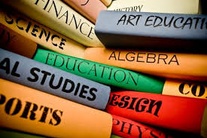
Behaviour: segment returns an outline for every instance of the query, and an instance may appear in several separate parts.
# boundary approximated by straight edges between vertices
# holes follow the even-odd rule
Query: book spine
[[[88,0],[84,1],[70,0],[61,0],[63,1],[85,17],[89,20],[94,24],[95,24],[97,18],[100,11],[103,10],[107,10],[107,7],[99,0],[94,0],[92,1]]]
[[[7,50],[12,51],[10,52],[20,53],[24,56],[31,58],[33,57],[35,50],[36,52],[37,47],[37,43],[36,43],[33,41],[22,36],[9,28],[5,26],[0,23],[0,47]]]
[[[33,58],[35,60],[48,65],[58,68],[63,70],[91,80],[106,84],[112,86],[110,85],[115,86],[121,88],[134,90],[141,91],[157,93],[161,93],[163,89],[163,86],[165,81],[162,79],[143,74],[120,68],[103,64],[96,62],[92,62],[92,61],[74,57],[61,54],[47,50],[39,48],[38,48]]]
[[[167,95],[181,96],[186,97],[198,98],[205,99],[207,100],[207,86],[206,82],[203,82],[187,81],[182,80],[182,81],[170,79],[167,79],[165,82],[162,92],[162,94]]]
[[[112,133],[119,136],[126,138],[145,138],[149,137],[164,138],[172,138],[172,136],[163,131],[160,130],[154,127],[150,126],[134,121],[130,119],[115,115],[112,114],[113,122],[112,129]]]
[[[206,109],[207,103],[207,99],[202,99],[190,98],[175,96],[169,96],[158,94],[154,94],[141,92],[125,91],[120,91],[118,92],[112,92],[107,106],[106,111],[112,114],[121,116],[135,121],[168,129],[181,131],[182,132],[189,132],[197,134],[201,134],[207,131],[206,125],[204,126],[202,125],[206,123],[206,116],[205,115],[207,111]]]
[[[82,45],[70,39],[47,27],[42,25],[39,23],[34,21],[20,13],[11,9],[0,8],[0,23],[26,38],[31,40],[44,47],[53,51],[64,54],[69,55],[82,57],[83,55],[83,51],[85,50],[85,46]]]
[[[0,50],[0,77],[30,87],[64,98],[86,105],[99,109],[105,109],[107,103],[109,98],[110,92],[111,91],[109,86],[99,83],[90,80],[61,70],[53,67],[33,60],[11,52],[1,49]]]
[[[95,28],[95,32],[97,36],[106,47],[127,47],[146,48],[146,47],[163,49],[166,50],[166,46],[171,50],[184,50],[188,51],[193,49],[194,50],[203,52],[203,50],[207,51],[205,44],[207,41],[207,34],[206,36],[207,31],[205,25],[207,22],[207,16],[199,14],[183,14],[163,13],[141,12],[119,12],[113,11],[105,10],[101,11],[97,20]]]
[[[90,60],[106,64],[124,68],[131,70],[149,74],[168,78],[185,79],[189,80],[206,81],[207,79],[207,74],[206,70],[207,66],[206,62],[207,60],[207,55],[205,54],[197,54],[185,53],[163,52],[148,51],[128,50],[112,49],[100,48],[87,48],[84,54],[84,59]],[[98,55],[98,58],[95,56]],[[188,62],[191,61],[193,62]]]
[[[94,24],[77,12],[62,1],[60,0],[35,1],[22,0],[20,1],[11,1],[3,0],[3,2],[22,12],[23,13],[34,20],[68,37],[86,46],[101,47],[103,47],[103,45],[97,37],[94,31]]]
[[[30,133],[37,134],[49,137],[79,137],[102,138],[109,138],[111,134],[112,123],[112,119],[111,115],[103,111],[95,109],[52,95],[43,92],[32,88],[28,87],[9,81],[0,78],[0,116],[1,120],[0,127],[9,128]]]
[[[112,4],[113,0],[100,0],[104,5],[108,7],[109,6]]]
[[[158,0],[154,1],[136,0],[132,0],[128,1],[124,0],[115,0],[117,1],[113,1],[111,5],[106,9],[109,10],[119,11],[142,12],[151,12],[170,13],[179,13],[194,14],[198,14],[200,9],[199,6],[200,0],[181,0],[183,1],[177,0]]]

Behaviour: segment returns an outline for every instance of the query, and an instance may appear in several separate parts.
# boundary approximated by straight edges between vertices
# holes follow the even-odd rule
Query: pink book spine
[[[77,0],[63,0],[64,2],[73,8],[78,12],[84,16],[88,19],[93,23],[95,23],[100,11],[102,10],[106,10],[108,8],[99,0],[92,0],[94,1],[87,0],[83,1]]]

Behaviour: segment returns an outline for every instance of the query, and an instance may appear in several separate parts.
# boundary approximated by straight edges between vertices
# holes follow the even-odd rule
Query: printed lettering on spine
[[[99,109],[105,109],[109,97],[110,91],[110,87],[75,75],[50,66],[33,60],[16,54],[2,49],[0,49],[0,77],[5,79],[19,83],[48,93],[68,99],[79,103],[93,107]]]
[[[121,116],[132,120],[151,125],[162,127],[168,129],[176,130],[184,132],[188,132],[198,134],[205,132],[207,132],[207,128],[205,124],[207,116],[205,116],[207,110],[205,109],[207,106],[207,100],[203,99],[189,98],[177,96],[169,96],[157,94],[153,94],[141,92],[127,91],[120,91],[118,92],[111,92],[110,99],[107,106],[106,111],[112,114]]]
[[[139,12],[131,12],[101,11],[97,20],[95,28],[95,32],[98,37],[103,43],[107,47],[122,47],[127,48],[132,47],[143,48],[147,49],[148,48],[166,50],[175,50],[204,52],[203,50],[207,51],[207,49],[205,45],[207,41],[207,34],[206,36],[207,31],[206,27],[207,21],[207,16],[198,14],[183,14],[161,13]]]
[[[167,78],[172,78],[189,80],[204,81],[206,82],[207,78],[207,74],[206,70],[207,66],[207,54],[186,53],[174,52],[165,52],[147,51],[135,50],[137,49],[131,50],[117,49],[97,48],[87,48],[84,54],[84,58],[89,60],[115,66],[124,68],[144,73]],[[98,59],[97,57],[98,54]]]
[[[77,42],[47,27],[39,23],[32,20],[23,14],[10,8],[7,7],[9,6],[1,7],[5,5],[0,5],[1,6],[0,11],[0,23],[14,31],[19,34],[28,39],[30,39],[35,42],[46,48],[56,52],[68,55],[78,56],[82,56],[85,49],[85,46],[84,46]]]
[[[141,91],[157,93],[161,93],[163,88],[164,82],[164,80],[159,78],[146,75],[136,72],[131,71],[129,70],[103,64],[96,62],[91,62],[93,61],[77,58],[61,54],[56,53],[51,51],[39,48],[38,48],[33,58],[35,60],[46,64],[63,70],[72,73],[86,78],[92,80],[102,83],[103,83],[126,89]]]
[[[180,96],[189,97],[205,99],[207,100],[207,86],[206,82],[189,81],[181,80],[182,81],[167,79],[165,82],[165,84],[163,88],[162,94],[167,95],[171,95]]]
[[[60,0],[44,0],[46,1],[38,0],[29,0],[13,1],[3,0],[3,2],[16,9],[29,17],[34,20],[70,38],[86,46],[97,47],[104,47],[104,46],[97,37],[94,31],[94,24],[80,14],[76,11]]]
[[[181,0],[183,1],[177,0],[132,0],[128,1],[124,0],[116,0],[112,2],[112,4],[106,9],[109,10],[119,11],[136,12],[150,12],[169,13],[179,13],[194,14],[198,14],[199,12],[199,8],[200,0]]]
[[[164,138],[174,138],[165,132],[154,127],[150,126],[148,126],[144,124],[134,121],[130,119],[115,115],[112,114],[113,122],[112,129],[112,133],[125,138],[145,138],[149,137]]]
[[[49,137],[74,137],[79,138],[83,137],[92,138],[109,138],[111,133],[112,123],[112,116],[106,112],[85,106],[53,95],[19,84],[0,78],[0,127],[2,127],[30,133],[44,136]]]

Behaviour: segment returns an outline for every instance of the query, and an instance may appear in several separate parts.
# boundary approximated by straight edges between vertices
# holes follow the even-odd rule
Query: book
[[[112,91],[110,97],[109,101],[105,110],[109,113],[123,117],[142,123],[149,125],[156,126],[162,128],[184,132],[187,132],[200,135],[206,138],[207,126],[207,99],[201,99],[191,98],[176,96],[170,96],[158,94],[146,93],[142,92],[126,91]]]
[[[195,81],[183,80],[167,79],[165,82],[162,92],[163,95],[168,95],[177,96],[188,97],[197,98],[206,99],[207,101],[207,82],[201,82]]]
[[[59,69],[53,67],[33,60],[28,58],[6,50],[0,49],[0,77],[29,87],[43,91],[50,94],[54,95],[73,101],[101,110],[105,109],[106,105],[108,101],[111,90],[109,86],[78,76],[68,72],[63,71]]]
[[[86,47],[82,45],[77,42],[70,39],[51,29],[31,19],[17,11],[7,7],[1,7],[4,5],[0,5],[0,23],[10,29],[26,38],[31,40],[45,47],[46,48],[56,52],[68,55],[79,56],[83,56],[82,54]]]
[[[5,26],[0,23],[0,47],[4,49],[8,50],[15,53],[20,53],[24,56],[31,58],[32,58],[34,54],[34,50],[35,52],[37,48],[37,43],[20,35],[14,31],[9,28]]]
[[[207,22],[207,16],[203,14],[186,14],[164,13],[141,12],[137,12],[113,11],[105,10],[101,11],[97,20],[95,28],[95,32],[97,36],[106,47],[125,48],[133,48],[156,49],[170,51],[181,51],[202,52],[207,52],[206,41],[207,43],[207,31],[205,25]]]
[[[202,81],[206,82],[207,78],[207,74],[206,70],[207,66],[207,55],[205,54],[196,53],[164,52],[152,51],[150,50],[146,51],[134,49],[135,50],[122,49],[96,48],[87,48],[84,53],[84,59],[90,60],[106,64],[124,68],[127,69],[140,72],[141,73],[152,74],[150,75],[158,76],[166,78],[170,78],[186,80],[198,81]],[[98,59],[97,57],[96,55],[98,55]]]
[[[145,138],[149,137],[164,138],[173,138],[173,136],[172,136],[166,132],[163,132],[165,131],[159,129],[152,126],[149,126],[132,120],[127,118],[112,114],[113,121],[112,130],[112,134],[126,138]]]
[[[128,1],[124,0],[116,0],[112,2],[112,4],[106,9],[109,10],[120,11],[124,11],[145,12],[149,12],[168,13],[182,13],[195,14],[199,14],[200,4],[200,0],[181,0],[183,1],[177,0],[157,0],[155,1],[151,0],[145,1],[147,0],[132,0]]]
[[[139,90],[141,91],[150,92],[161,93],[164,85],[164,80],[160,78],[151,76],[125,69],[107,65],[108,64],[102,64],[98,62],[95,62],[88,60],[75,57],[61,54],[46,49],[38,48],[33,57],[34,60],[43,63],[71,73],[91,80],[108,85],[109,86],[113,86],[125,89]]]
[[[0,119],[0,127],[8,128],[16,130],[49,137],[76,137],[105,138],[109,138],[111,134],[112,122],[112,116],[106,112],[85,106],[47,93],[19,84],[4,79],[0,79]]]
[[[32,59],[39,62],[46,64],[71,73],[91,80],[111,86],[114,86],[120,89],[120,88],[130,90],[146,92],[155,93],[159,94],[174,95],[188,97],[200,98],[207,99],[207,87],[206,83],[199,82],[193,81],[182,80],[172,79],[165,79],[160,77],[156,77],[152,75],[148,75],[146,74],[133,71],[123,68],[115,67],[117,66],[112,66],[105,64],[71,56],[65,55],[45,49],[38,47],[33,53]],[[20,52],[18,54],[22,55]]]
[[[46,49],[38,48],[33,57],[33,59],[40,62],[63,70],[71,73],[97,82],[106,84],[107,85],[114,86],[119,88],[138,91],[155,93],[160,94],[173,95],[190,97],[207,99],[207,84],[205,83],[191,81],[181,80],[166,79],[158,77],[154,77],[154,76],[132,71],[126,69],[99,63],[100,62],[94,62],[89,60],[78,58],[57,53]]]
[[[67,4],[60,0],[37,1],[27,1],[29,0],[13,1],[3,0],[2,2],[10,6],[26,15],[32,19],[56,31],[63,35],[72,39],[86,46],[95,47],[104,47],[104,46],[97,37],[94,31],[94,24],[91,22],[86,18],[70,7]]]
[[[114,1],[116,0],[100,0],[104,5],[108,7],[109,5],[110,7],[110,4]]]
[[[78,12],[89,20],[94,24],[95,24],[97,18],[100,11],[103,10],[107,10],[107,7],[99,0],[94,0],[92,1],[88,0],[84,1],[72,0],[61,0],[63,1],[67,4],[73,8]]]

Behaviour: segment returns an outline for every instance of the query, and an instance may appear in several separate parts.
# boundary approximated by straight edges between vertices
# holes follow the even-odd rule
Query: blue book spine
[[[108,11],[101,11],[98,17],[95,27],[95,32],[97,36],[102,42],[106,47],[123,47],[127,48],[132,47],[147,49],[149,48],[171,50],[180,50],[182,49],[186,51],[190,50],[194,51],[195,50],[207,50],[206,46],[207,38],[207,16],[200,14],[186,14],[164,13],[142,12]]]
[[[111,89],[109,86],[75,75],[70,73],[36,61],[9,51],[0,48],[0,77],[32,88],[40,90],[44,92],[52,94],[69,100],[101,110],[105,109],[107,103],[110,95]]]

